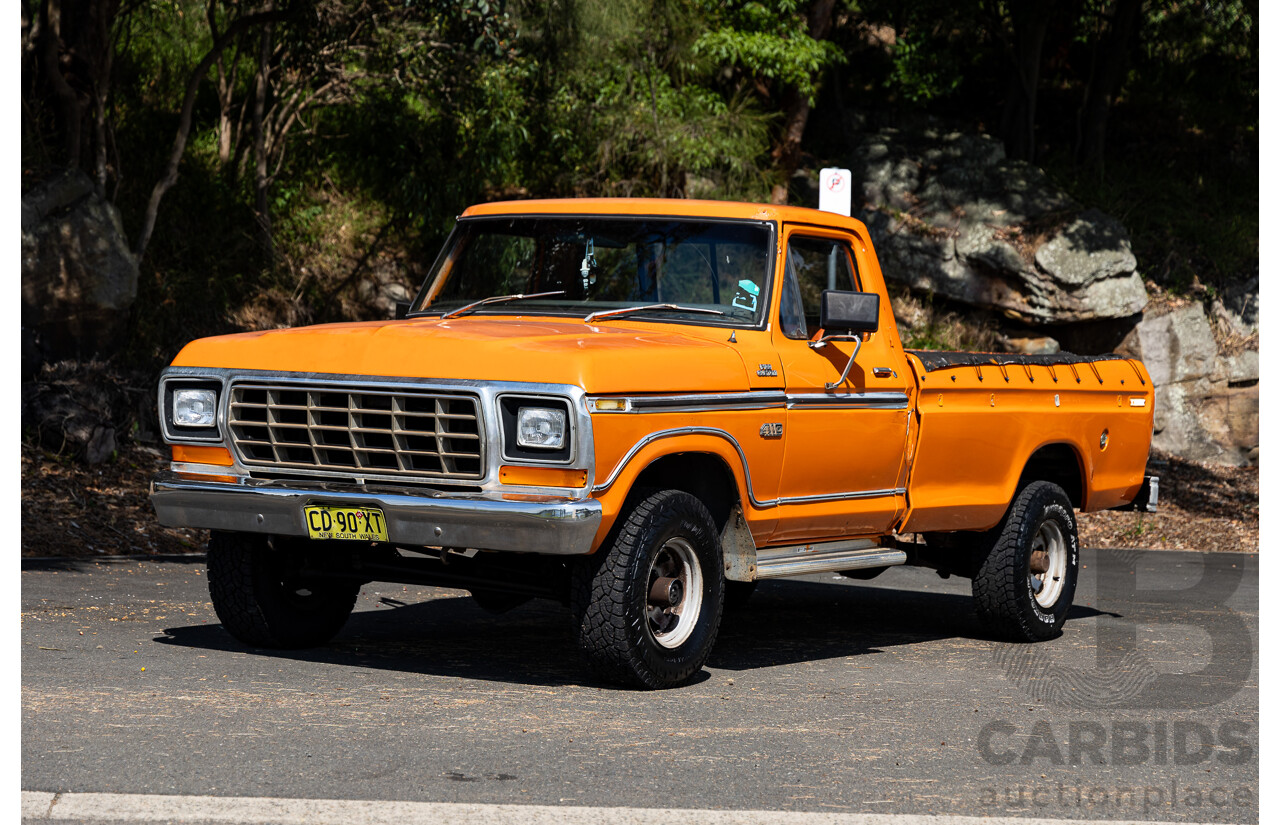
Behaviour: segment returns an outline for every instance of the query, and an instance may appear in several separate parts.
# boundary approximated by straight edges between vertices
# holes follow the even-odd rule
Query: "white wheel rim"
[[[1029,571],[1029,585],[1036,602],[1041,608],[1050,609],[1057,603],[1065,582],[1067,563],[1067,554],[1066,541],[1062,531],[1054,520],[1047,520],[1039,527],[1031,547],[1031,554],[1033,558],[1038,551],[1047,554],[1048,568],[1044,573]]]
[[[653,600],[651,596],[646,596],[647,625],[651,635],[660,646],[670,649],[678,648],[689,639],[698,621],[703,599],[703,579],[697,555],[690,543],[682,537],[675,537],[668,540],[654,555],[645,584],[647,595],[656,579],[667,577],[679,580],[683,593],[680,602],[673,607]]]

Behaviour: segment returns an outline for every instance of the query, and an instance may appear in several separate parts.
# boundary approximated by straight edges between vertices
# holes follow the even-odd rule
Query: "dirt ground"
[[[83,556],[133,554],[151,555],[202,552],[208,531],[160,527],[147,497],[150,477],[168,464],[167,450],[126,442],[111,461],[92,467],[24,443],[22,450],[22,556]],[[1079,514],[1080,544],[1085,547],[1171,549],[1257,553],[1259,538],[1258,468],[1233,468],[1199,464],[1164,455],[1155,455],[1148,471],[1161,477],[1159,510],[1157,514],[1109,511]]]

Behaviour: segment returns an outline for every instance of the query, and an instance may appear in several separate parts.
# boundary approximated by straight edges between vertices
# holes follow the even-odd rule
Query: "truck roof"
[[[609,214],[639,216],[669,216],[797,222],[853,230],[865,234],[865,228],[861,221],[835,213],[801,207],[714,200],[648,198],[564,198],[503,201],[474,205],[465,210],[461,217],[543,214]]]

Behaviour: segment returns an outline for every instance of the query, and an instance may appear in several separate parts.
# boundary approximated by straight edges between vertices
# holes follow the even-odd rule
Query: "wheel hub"
[[[655,554],[649,570],[646,609],[649,631],[658,644],[669,649],[677,648],[690,638],[701,612],[703,584],[701,566],[693,546],[684,537],[674,537],[667,540]]]
[[[1051,609],[1057,602],[1061,594],[1066,573],[1067,559],[1067,549],[1065,536],[1056,521],[1046,520],[1040,526],[1032,543],[1028,568],[1028,584],[1037,603],[1042,609]]]

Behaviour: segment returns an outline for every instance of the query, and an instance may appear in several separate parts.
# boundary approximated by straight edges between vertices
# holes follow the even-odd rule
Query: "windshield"
[[[466,314],[585,315],[617,309],[659,304],[676,306],[652,307],[614,316],[619,320],[645,318],[685,321],[716,325],[753,326],[760,323],[766,305],[771,231],[765,223],[570,216],[462,220],[415,302],[414,313],[447,313],[489,297],[506,296],[509,300],[474,306]]]

